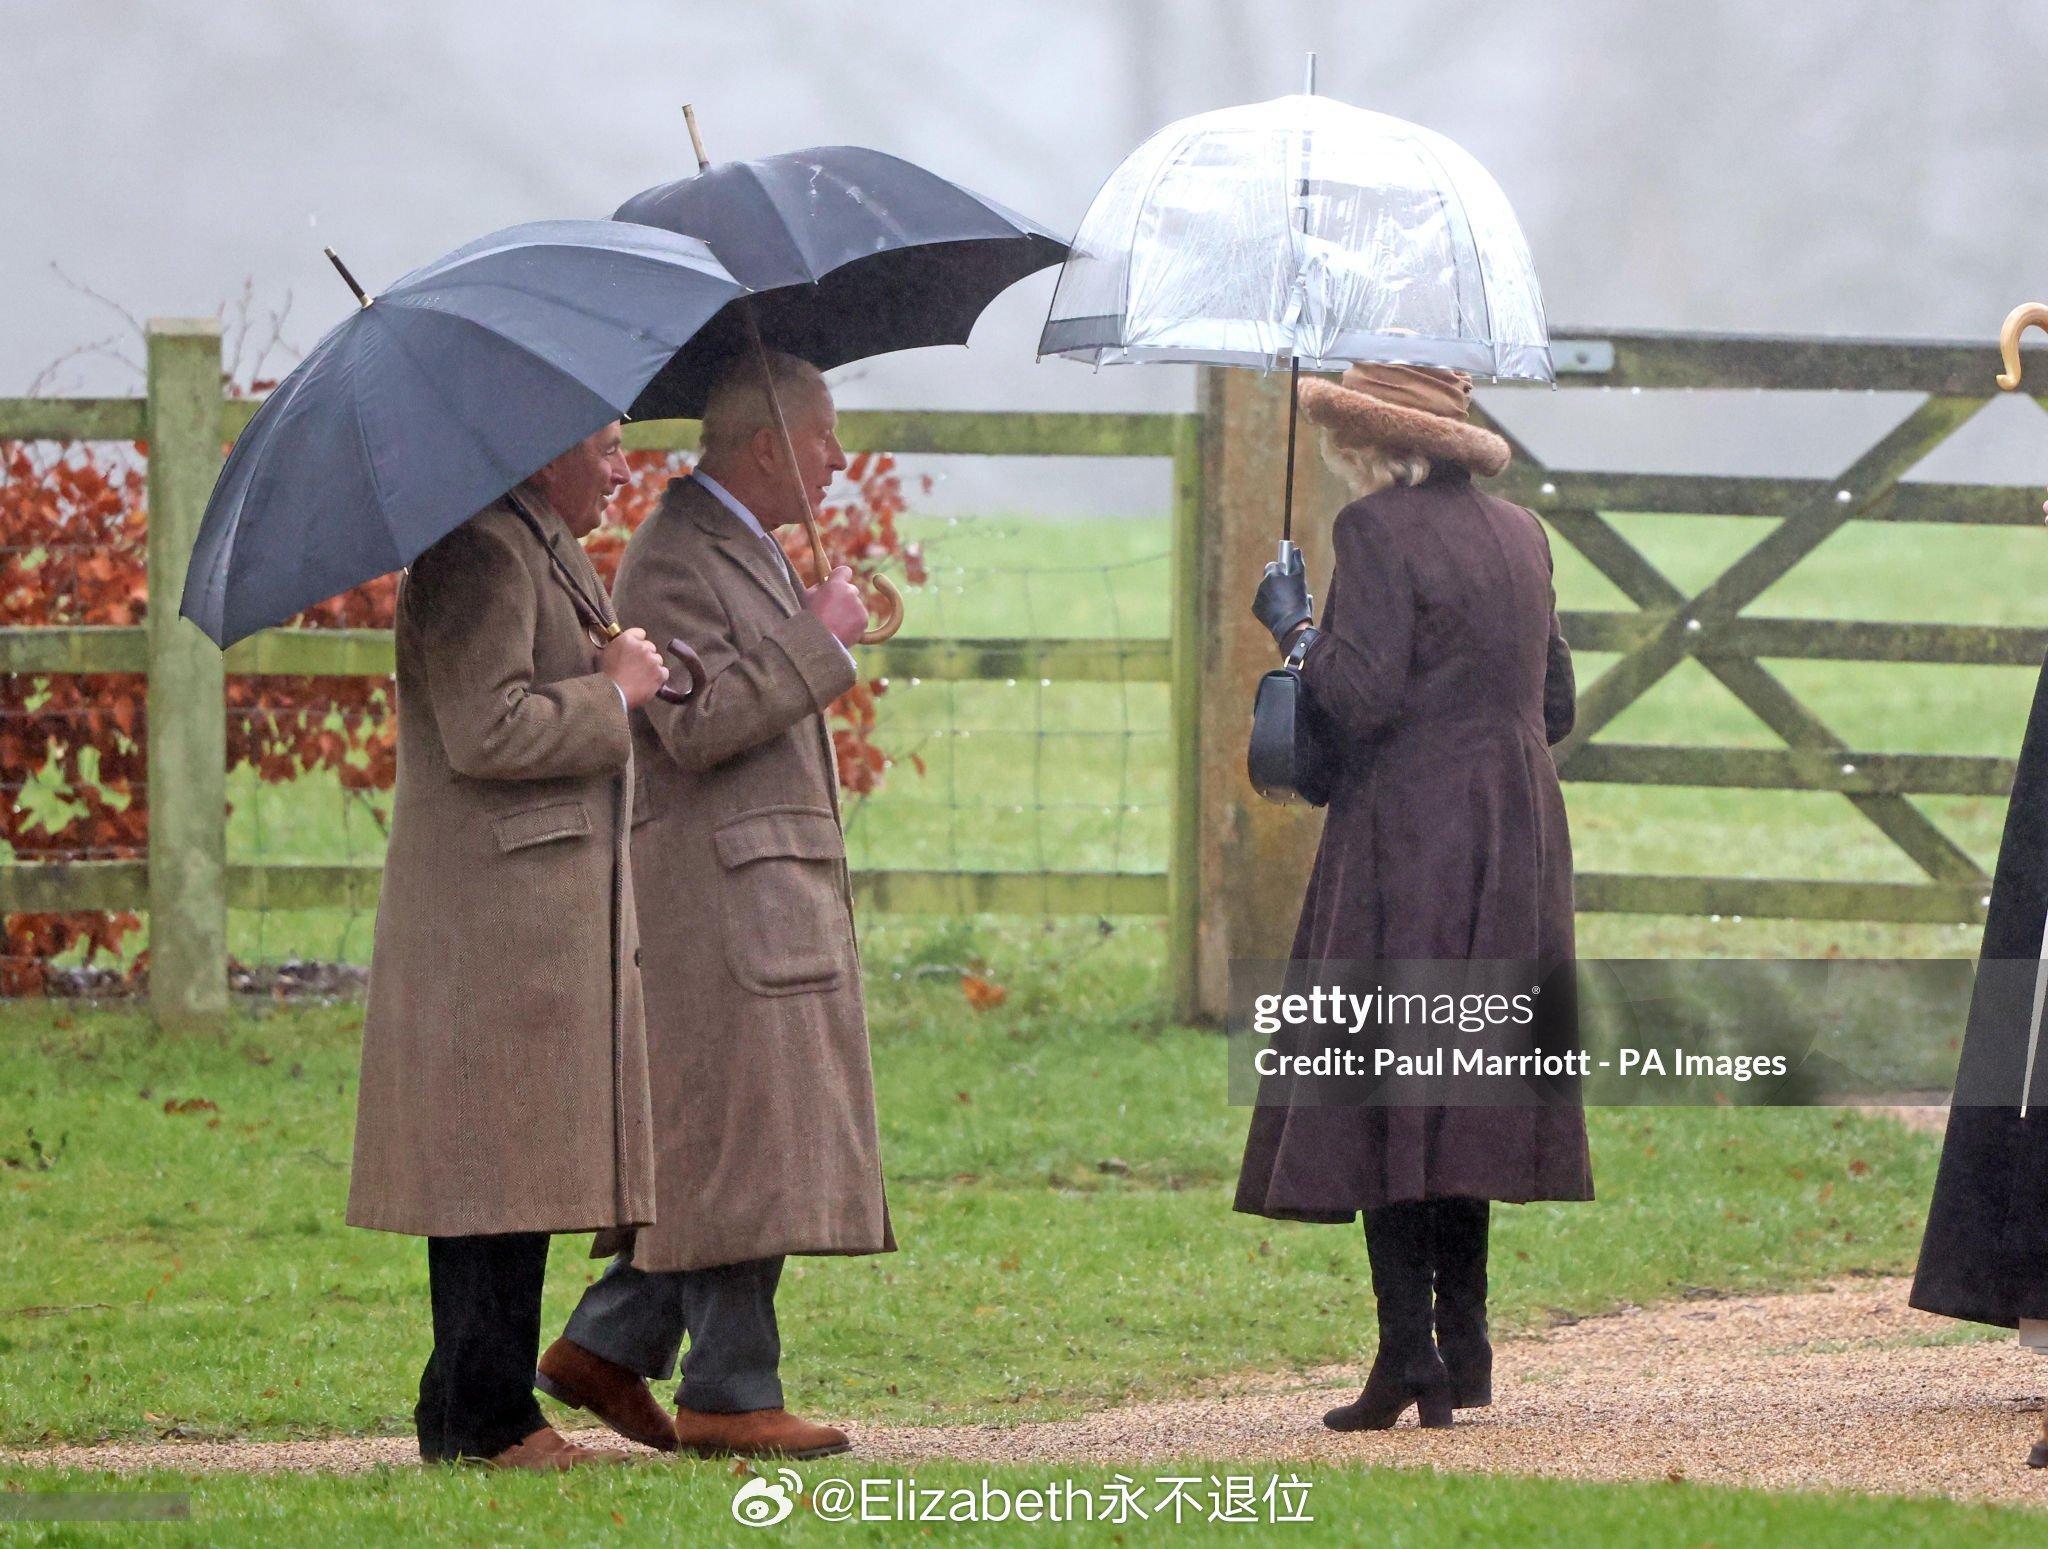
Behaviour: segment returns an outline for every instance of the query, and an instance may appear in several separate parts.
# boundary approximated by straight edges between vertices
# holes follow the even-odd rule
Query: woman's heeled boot
[[[1326,1412],[1324,1425],[1339,1431],[1389,1429],[1410,1405],[1416,1406],[1422,1427],[1441,1428],[1452,1424],[1452,1384],[1432,1337],[1431,1221],[1426,1203],[1408,1203],[1384,1207],[1367,1214],[1365,1228],[1379,1331],[1379,1348],[1359,1399]]]
[[[1432,1202],[1435,1232],[1433,1248],[1435,1284],[1434,1329],[1437,1347],[1450,1376],[1457,1408],[1487,1407],[1492,1399],[1492,1350],[1486,1333],[1487,1261],[1490,1209],[1486,1200],[1443,1199]]]

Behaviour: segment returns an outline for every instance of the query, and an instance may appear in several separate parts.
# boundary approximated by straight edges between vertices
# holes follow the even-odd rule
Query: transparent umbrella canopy
[[[1291,369],[1280,566],[1295,564],[1291,525],[1297,406],[1292,387],[1302,368],[1338,370],[1354,362],[1440,367],[1498,380],[1554,381],[1545,316],[1528,247],[1508,201],[1491,175],[1456,143],[1421,126],[1314,95],[1314,55],[1310,55],[1304,93],[1181,119],[1151,136],[1116,169],[1088,209],[1062,269],[1038,351],[1103,364],[1152,361]]]
[[[1484,167],[1448,138],[1414,124],[1308,93],[1198,115],[1170,124],[1147,140],[1115,170],[1085,215],[1059,280],[1038,351],[1104,364],[1151,361],[1337,370],[1353,361],[1456,368],[1489,379],[1553,380],[1546,322],[1528,246],[1506,197]]]

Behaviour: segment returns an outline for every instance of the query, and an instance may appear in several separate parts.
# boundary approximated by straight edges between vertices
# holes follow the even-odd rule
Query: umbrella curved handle
[[[880,643],[893,637],[901,628],[904,618],[904,605],[900,592],[886,576],[875,575],[871,579],[875,588],[882,596],[884,609],[879,619],[858,637],[862,644]]]
[[[700,657],[688,644],[678,638],[669,640],[666,648],[669,655],[674,657],[690,680],[689,688],[678,688],[671,684],[665,684],[656,691],[658,697],[669,703],[682,704],[704,689],[707,682],[707,674]]]
[[[2001,328],[1999,343],[2005,371],[1997,377],[1998,386],[2007,391],[2017,390],[2023,376],[2019,350],[2020,338],[2028,327],[2039,327],[2048,332],[2048,303],[2030,302],[2015,307],[2007,316]]]

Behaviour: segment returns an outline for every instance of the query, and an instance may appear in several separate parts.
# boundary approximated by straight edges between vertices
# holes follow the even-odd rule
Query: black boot
[[[1378,1320],[1379,1348],[1364,1388],[1356,1401],[1326,1412],[1324,1425],[1339,1431],[1389,1429],[1411,1404],[1417,1406],[1421,1426],[1438,1429],[1452,1424],[1453,1397],[1450,1377],[1437,1353],[1432,1334],[1431,1213],[1427,1203],[1403,1203],[1368,1213],[1365,1227]]]
[[[1437,1347],[1450,1375],[1458,1408],[1488,1407],[1492,1400],[1492,1351],[1487,1336],[1486,1314],[1489,1205],[1486,1200],[1444,1199],[1433,1201],[1435,1287],[1434,1326]]]

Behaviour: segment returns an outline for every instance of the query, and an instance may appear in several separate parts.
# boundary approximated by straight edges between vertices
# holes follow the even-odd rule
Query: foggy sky
[[[209,313],[252,280],[260,312],[292,298],[288,336],[303,349],[353,304],[319,255],[332,242],[372,289],[479,232],[530,218],[595,214],[692,166],[678,106],[694,101],[715,159],[832,142],[861,142],[909,157],[1066,231],[1119,158],[1170,117],[1297,90],[1304,50],[1320,51],[1320,90],[1448,133],[1492,170],[1522,217],[1558,329],[1639,326],[1986,338],[2015,301],[2048,297],[2047,4],[1965,0],[1929,4],[1764,0],[1427,0],[877,0],[855,7],[796,0],[584,0],[360,0],[345,7],[288,0],[8,0],[0,138],[13,205],[0,237],[0,393],[17,392],[67,349],[123,330],[121,320],[59,279],[52,265],[139,316]],[[1182,407],[1189,399],[1186,371],[1032,362],[1051,279],[1042,275],[1001,300],[968,349],[898,356],[842,375],[843,405],[987,408]],[[126,391],[135,380],[117,361],[70,361],[53,391]]]

